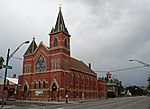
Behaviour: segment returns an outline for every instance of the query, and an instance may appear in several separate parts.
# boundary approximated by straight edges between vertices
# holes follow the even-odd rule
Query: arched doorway
[[[14,99],[15,98],[14,93],[15,89],[14,88],[10,88],[8,91],[9,99]]]
[[[53,83],[52,86],[52,101],[56,101],[57,99],[57,87],[55,83]]]
[[[27,98],[27,93],[28,95],[27,90],[27,85],[25,84],[23,88],[23,99],[26,100]]]

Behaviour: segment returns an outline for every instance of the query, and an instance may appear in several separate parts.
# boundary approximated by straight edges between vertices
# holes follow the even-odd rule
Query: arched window
[[[26,73],[26,63],[24,66],[24,73]]]
[[[68,69],[68,60],[64,60],[64,69]]]
[[[51,61],[51,66],[52,68],[50,69],[54,70],[54,60]]]
[[[57,59],[57,66],[56,66],[58,70],[60,67],[60,59]]]
[[[84,76],[82,74],[82,86],[84,83]]]
[[[80,83],[79,82],[79,76],[77,72],[76,77],[76,84]]]
[[[88,77],[86,77],[86,85],[88,85]]]
[[[60,60],[58,59],[52,59],[51,63],[52,69],[52,70],[56,70],[60,68]]]
[[[94,86],[96,86],[96,79],[94,79]]]
[[[43,81],[43,88],[45,88],[46,83],[47,82]]]
[[[66,60],[66,69],[68,69],[68,60]]]
[[[36,89],[36,81],[34,81],[34,89]]]
[[[29,73],[29,65],[27,65],[27,73]]]
[[[35,70],[38,72],[45,71],[46,65],[45,60],[41,54],[36,63]]]
[[[76,92],[76,96],[80,95],[78,94],[79,92],[77,88]]]
[[[30,73],[30,66],[31,65],[27,64],[26,69],[26,73]]]
[[[57,68],[57,59],[55,59],[54,62],[54,70],[58,69]]]
[[[92,86],[92,77],[90,77],[89,80],[89,85]]]
[[[41,87],[41,82],[39,80],[38,85],[39,90]]]
[[[72,83],[72,72],[70,72],[70,83]]]
[[[67,40],[65,38],[64,43],[64,47],[68,48],[67,47]]]
[[[54,47],[58,46],[58,41],[56,37],[54,40]]]

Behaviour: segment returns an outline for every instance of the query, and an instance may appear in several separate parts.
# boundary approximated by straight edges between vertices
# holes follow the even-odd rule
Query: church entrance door
[[[23,95],[23,99],[26,100],[27,98],[27,85],[25,85],[24,88]]]
[[[52,88],[52,101],[57,101],[57,87],[55,83],[53,83]]]

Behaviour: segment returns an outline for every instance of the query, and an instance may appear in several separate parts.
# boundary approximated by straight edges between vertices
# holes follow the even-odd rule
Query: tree
[[[122,83],[119,79],[115,78],[101,77],[97,78],[103,80],[107,83],[115,83],[118,88],[118,94],[122,94],[120,93],[124,91],[124,86],[123,88]]]
[[[150,90],[150,76],[149,74],[148,81],[148,90]]]
[[[137,86],[130,86],[125,89],[128,90],[129,90],[133,96],[139,95],[142,96],[140,95],[145,95],[146,94],[146,90],[141,88]]]
[[[0,56],[0,69],[2,69],[2,66],[4,61],[3,57]]]

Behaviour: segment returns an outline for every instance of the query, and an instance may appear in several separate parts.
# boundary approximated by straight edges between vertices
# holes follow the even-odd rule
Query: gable
[[[33,53],[34,53],[35,49],[36,51],[37,45],[35,41],[35,38],[33,38],[33,40],[30,45],[26,51],[24,55],[29,55]]]
[[[39,53],[39,52],[43,51],[43,53],[47,53],[45,55],[48,53],[49,49],[48,47],[43,44],[43,42],[41,42],[37,47],[34,53],[35,54]]]

